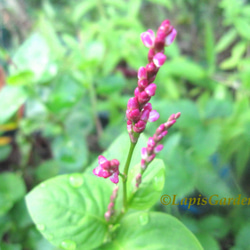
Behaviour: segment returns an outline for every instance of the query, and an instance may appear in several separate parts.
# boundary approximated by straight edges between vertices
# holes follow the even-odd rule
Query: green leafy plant
[[[148,211],[157,201],[165,183],[164,163],[160,160],[154,159],[157,153],[161,151],[164,146],[160,143],[167,131],[176,121],[181,113],[172,114],[165,123],[159,126],[153,137],[149,138],[148,143],[143,136],[140,143],[148,146],[141,149],[141,161],[139,149],[137,144],[141,134],[144,130],[148,121],[155,121],[160,117],[156,110],[152,110],[152,106],[149,101],[156,91],[156,86],[153,82],[159,69],[165,63],[164,47],[172,43],[176,35],[176,30],[171,26],[169,21],[165,20],[161,24],[155,38],[153,30],[142,33],[141,38],[145,46],[149,48],[147,67],[141,67],[138,71],[138,86],[134,91],[135,96],[129,99],[126,114],[128,119],[127,126],[130,140],[126,139],[124,134],[119,137],[104,154],[98,157],[98,165],[92,172],[99,177],[110,178],[111,182],[117,184],[112,193],[112,184],[107,181],[94,177],[92,173],[76,173],[59,176],[43,182],[26,196],[26,200],[29,211],[38,229],[48,241],[63,249],[107,249],[128,248],[139,249],[143,247],[162,249],[170,248],[201,249],[200,244],[192,234],[174,217],[160,213]],[[114,156],[120,160],[107,160]],[[177,240],[181,234],[183,241]],[[120,163],[124,163],[124,168],[120,167]],[[124,154],[128,151],[127,158]]]

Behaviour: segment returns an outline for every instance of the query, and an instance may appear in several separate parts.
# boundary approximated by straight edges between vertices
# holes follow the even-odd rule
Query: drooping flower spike
[[[141,158],[142,156],[141,163],[141,173],[139,173],[136,177],[136,187],[138,188],[141,182],[142,175],[144,171],[145,171],[147,167],[154,159],[157,153],[158,153],[163,149],[163,145],[161,144],[160,143],[163,138],[167,135],[168,131],[168,130],[176,121],[180,116],[182,114],[179,112],[175,114],[172,114],[166,122],[158,127],[154,135],[148,139],[147,147],[143,147],[141,151]]]

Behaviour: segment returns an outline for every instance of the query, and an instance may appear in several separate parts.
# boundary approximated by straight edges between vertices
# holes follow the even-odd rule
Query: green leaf
[[[5,123],[8,119],[12,117],[15,113],[25,101],[27,96],[25,92],[21,87],[6,86],[1,90],[0,95],[0,124],[1,124]]]
[[[36,178],[40,181],[44,181],[50,178],[54,177],[58,174],[59,170],[59,167],[56,161],[54,160],[46,160],[48,161],[44,161],[43,163],[36,167],[35,174]]]
[[[108,225],[104,217],[104,213],[106,212],[113,186],[111,182],[91,175],[74,173],[76,174],[59,176],[42,183],[30,192],[26,197],[26,201],[30,214],[38,229],[48,241],[54,245],[63,249],[79,250],[92,249],[102,244],[108,229]]]
[[[210,215],[200,220],[199,222],[201,230],[217,238],[222,238],[226,236],[230,228],[229,224],[225,218],[215,215]]]
[[[19,244],[12,244],[0,243],[0,249],[3,250],[22,250],[22,246]]]
[[[14,203],[21,199],[25,195],[26,191],[25,183],[24,182],[22,178],[18,175],[14,173],[9,173],[8,172],[0,174],[0,215],[2,215],[12,208],[14,204]]]
[[[134,167],[129,170],[127,186],[128,188],[128,193],[129,207],[134,209],[138,209],[144,210],[149,208],[153,206],[160,198],[161,193],[164,187],[165,181],[165,167],[163,161],[158,159],[154,159],[154,160],[148,167],[145,172],[142,176],[142,182],[140,185],[139,189],[136,189],[135,184],[136,184],[135,179],[141,168],[140,164],[138,164]]]
[[[12,66],[10,69],[12,74],[15,73],[23,71],[31,71],[35,74],[34,75],[37,80],[41,77],[46,68],[48,63],[49,63],[50,51],[46,42],[43,37],[39,34],[38,33],[34,33],[21,45],[15,54],[13,58],[14,64],[15,62],[16,67]]]
[[[244,38],[248,40],[250,40],[250,28],[249,17],[247,18],[238,17],[235,21],[235,26],[240,35]]]
[[[60,167],[60,172],[63,173],[67,173],[76,171],[82,169],[82,167],[86,164],[87,160],[87,147],[84,136],[80,134],[71,136],[67,135],[62,135],[55,138],[52,143],[52,151],[55,158],[55,159]]]
[[[152,250],[150,249],[164,250],[171,249],[195,250],[202,249],[201,245],[195,237],[182,223],[172,216],[170,215],[157,212],[140,212],[136,213],[130,214],[123,218],[113,241],[98,249],[116,250],[129,249],[137,250],[141,249],[145,249]]]
[[[231,57],[225,60],[220,64],[220,68],[225,70],[226,69],[231,69],[236,67],[240,61],[241,58],[245,52],[247,48],[247,43],[243,41],[242,41],[240,42],[239,42],[233,47]]]
[[[250,232],[250,223],[248,222],[243,226],[237,234],[236,236],[235,243],[235,247],[232,248],[232,250],[248,249],[250,244],[250,236],[249,238]]]
[[[110,95],[110,93],[119,92],[123,89],[126,83],[124,78],[121,74],[117,74],[115,75],[109,76],[101,79],[97,79],[97,88],[96,90],[97,94],[101,94]]]
[[[216,46],[216,52],[219,53],[227,49],[232,43],[236,38],[237,37],[237,33],[235,29],[232,28],[229,30],[224,34],[223,35],[218,42]]]
[[[215,99],[210,98],[206,104],[204,112],[205,112],[205,118],[209,119],[214,118],[220,118],[227,117],[232,114],[233,110],[233,106],[232,102],[226,99],[227,100],[221,100]]]
[[[210,234],[206,233],[198,233],[200,234],[195,234],[195,235],[200,242],[204,249],[205,250],[211,250],[211,249],[215,250],[219,250],[221,249],[219,244],[218,243]]]
[[[200,65],[192,61],[188,60],[185,58],[177,57],[179,58],[174,59],[171,61],[167,61],[166,65],[166,69],[169,75],[171,75],[179,77],[192,81],[197,81],[197,84],[202,84],[198,82],[198,81],[205,77],[205,73],[204,69],[200,67]]]
[[[196,153],[205,157],[212,155],[217,149],[220,143],[221,139],[221,127],[218,125],[209,125],[211,126],[201,127],[203,126],[198,127],[195,131],[194,137],[192,139],[192,144],[193,148]]]
[[[234,195],[230,188],[223,179],[219,177],[218,173],[209,165],[205,166],[203,165],[202,169],[199,165],[199,169],[197,166],[197,168],[199,179],[198,177],[196,186],[200,193],[207,197],[209,197],[216,194],[218,197],[217,196],[211,201],[215,203],[215,200],[219,200],[220,198],[227,197],[234,197]]]
[[[31,84],[34,80],[34,74],[33,72],[29,70],[25,70],[25,71],[18,72],[18,73],[9,77],[8,77],[7,81],[9,85],[18,86],[28,85]]]

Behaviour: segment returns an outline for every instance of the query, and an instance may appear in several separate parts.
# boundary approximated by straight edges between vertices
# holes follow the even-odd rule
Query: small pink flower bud
[[[156,155],[154,154],[150,155],[147,159],[146,162],[151,163],[149,162],[153,161]]]
[[[148,81],[145,79],[141,80],[138,81],[138,86],[141,91],[143,91],[148,85]]]
[[[143,43],[146,47],[151,48],[154,46],[154,38],[155,40],[154,32],[150,29],[147,31],[142,33],[141,35],[141,39]]]
[[[172,120],[170,121],[166,121],[168,122],[164,123],[166,129],[170,128],[176,121],[177,120]]]
[[[168,131],[166,130],[164,131],[160,134],[163,138],[164,137],[167,135]]]
[[[140,80],[147,79],[147,72],[145,67],[140,67],[138,71],[138,79]]]
[[[140,173],[136,176],[136,187],[138,188],[141,182],[141,179],[142,177]]]
[[[161,143],[160,145],[157,145],[154,150],[154,153],[156,153],[160,152],[163,148],[164,147]]]
[[[175,114],[174,114],[170,115],[170,117],[168,119],[168,121],[170,121],[174,120],[175,116]]]
[[[175,118],[176,120],[181,116],[181,112],[179,112],[175,114]]]
[[[137,98],[135,97],[133,97],[128,100],[127,109],[134,110],[134,109],[138,109],[139,108],[139,104]]]
[[[145,121],[143,122],[147,122],[149,118],[150,112],[149,110],[144,108],[141,115],[140,120]]]
[[[112,159],[110,162],[111,167],[118,167],[120,163],[119,162],[117,159]]]
[[[177,31],[173,28],[171,32],[166,36],[165,41],[165,46],[168,46],[172,44],[177,34]]]
[[[155,95],[156,88],[157,88],[156,84],[152,83],[150,85],[145,88],[145,91],[148,95],[149,96],[151,97]]]
[[[138,87],[136,87],[134,93],[135,97],[137,97],[137,99],[140,93],[140,91]]]
[[[162,53],[160,52],[158,53],[154,56],[153,61],[155,65],[155,66],[159,68],[160,67],[165,63],[166,59],[166,56]]]
[[[107,211],[104,216],[107,222],[108,220],[109,222],[111,215],[111,211]]]
[[[146,162],[143,158],[141,161],[141,166],[142,170],[145,170],[146,168]]]
[[[144,91],[143,91],[139,94],[138,99],[138,100],[140,104],[144,104],[148,102],[149,101],[151,97]]]
[[[147,152],[147,148],[143,147],[141,150],[141,155],[143,160],[144,159],[145,160],[148,156]]]
[[[128,110],[126,111],[126,115],[128,119],[135,122],[139,121],[140,117],[140,110],[138,109],[134,109],[136,110]]]
[[[147,103],[144,107],[143,109],[145,110],[146,109],[150,111],[152,111],[152,104],[151,103]]]
[[[109,178],[113,183],[117,184],[119,182],[118,173],[120,172],[114,172],[116,173],[112,173],[114,174]]]
[[[127,129],[128,133],[131,133],[132,131],[132,122],[133,121],[129,120],[127,122]]]
[[[157,52],[159,52],[164,50],[165,40],[166,35],[165,32],[160,30],[160,31],[157,32],[157,37],[156,35],[155,43],[154,47]]]
[[[152,110],[149,114],[148,122],[149,121],[150,122],[154,122],[158,120],[160,116],[158,112],[156,110]]]
[[[143,132],[146,126],[146,122],[139,120],[134,126],[134,130],[136,133],[140,133]]]
[[[149,62],[146,66],[147,73],[148,77],[149,78],[156,74],[156,73],[158,69],[152,61],[150,64]]]
[[[157,128],[156,133],[157,135],[161,134],[165,129],[165,128],[164,124],[162,124]]]
[[[98,162],[100,166],[104,169],[108,169],[110,167],[110,163],[109,162],[104,156],[100,155],[98,158]]]
[[[156,53],[154,49],[153,48],[149,50],[148,55],[148,61],[151,62],[152,62],[153,58]]]
[[[148,140],[148,144],[147,142],[148,147],[153,147],[151,148],[155,147],[156,143],[152,137],[151,136]]]
[[[114,206],[114,203],[112,202],[110,202],[108,206],[108,210],[112,210]]]
[[[157,32],[162,31],[166,34],[170,33],[169,32],[172,28],[171,24],[170,26],[170,21],[168,20],[164,20],[161,24],[158,30],[159,31]]]

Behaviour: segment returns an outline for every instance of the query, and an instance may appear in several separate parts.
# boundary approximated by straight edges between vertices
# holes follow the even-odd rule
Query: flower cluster
[[[171,115],[166,123],[160,125],[157,129],[154,135],[148,139],[147,147],[146,148],[142,148],[141,155],[142,153],[141,167],[143,171],[144,171],[149,163],[155,158],[156,154],[156,153],[160,152],[163,148],[163,145],[161,144],[160,143],[164,136],[165,138],[166,134],[167,136],[168,130],[176,121],[180,116],[182,114],[179,112],[175,114],[173,114]]]
[[[100,177],[106,178],[110,177],[110,179],[113,183],[117,184],[119,181],[118,174],[119,176],[119,161],[116,159],[110,160],[112,161],[108,161],[104,156],[100,155],[98,158],[98,162],[99,164],[93,171],[94,174]]]
[[[134,144],[138,140],[134,137],[134,133],[139,133],[143,132],[145,128],[148,121],[151,122],[155,121],[160,117],[156,110],[152,110],[152,106],[149,102],[151,97],[155,95],[156,85],[153,81],[154,81],[158,71],[160,67],[165,63],[166,57],[164,54],[164,46],[169,46],[173,42],[175,38],[177,33],[175,29],[171,25],[169,20],[164,20],[158,29],[156,36],[155,36],[153,31],[149,30],[141,34],[141,38],[144,45],[149,48],[148,57],[148,64],[144,67],[139,68],[138,73],[138,85],[134,92],[134,97],[130,98],[128,102],[126,114],[128,120],[127,123],[127,129],[131,140]]]

